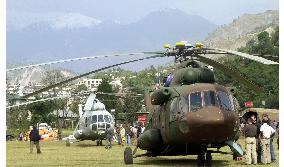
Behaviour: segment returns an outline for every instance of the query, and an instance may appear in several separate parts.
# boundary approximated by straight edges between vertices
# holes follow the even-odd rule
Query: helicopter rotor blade
[[[143,52],[141,53],[148,54],[152,54],[161,55],[165,54],[165,51],[155,51],[151,52]]]
[[[215,48],[211,48],[218,51],[225,52],[229,54],[235,55],[246,58],[252,60],[265,64],[278,64],[280,63],[276,62],[266,59],[262,57],[251,55],[249,54],[236,51],[221,49]]]
[[[143,60],[156,58],[161,57],[165,57],[162,55],[152,55],[154,56],[150,56],[142,58],[132,60],[123,62],[116,64],[108,66],[92,71],[76,76],[63,81],[59,82],[55,84],[50,85],[46,87],[24,96],[22,97],[25,98],[26,98],[37,94],[48,90],[62,85],[72,81],[88,75],[101,71],[118,66],[131,63],[134,62],[141,61]]]
[[[213,60],[199,55],[195,55],[199,60],[200,61],[221,70],[227,75],[232,77],[239,81],[241,83],[248,87],[257,92],[265,92],[264,88],[258,86],[257,84],[243,76],[237,71],[236,71],[233,69],[218,62]]]
[[[50,101],[58,99],[70,98],[72,96],[59,96],[55,97],[47,98],[31,101],[27,102],[14,105],[6,106],[6,109],[15,108],[13,107],[18,107],[31,104],[41,102]]]
[[[131,55],[143,55],[146,53],[128,53],[126,54],[114,54],[104,55],[92,56],[86,57],[74,58],[61,60],[46,62],[44,63],[34,64],[23,66],[7,69],[6,72],[14,71],[19,70],[30,68],[38,67],[43,66],[57,64],[69,62],[79,61],[86,60],[102,58],[115,57]]]

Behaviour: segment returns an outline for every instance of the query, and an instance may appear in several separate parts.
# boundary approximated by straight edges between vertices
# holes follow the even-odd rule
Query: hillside
[[[235,50],[243,46],[250,40],[255,38],[259,32],[266,30],[270,33],[272,28],[277,26],[278,24],[279,26],[279,11],[277,10],[271,10],[263,13],[255,14],[245,14],[234,20],[233,21],[232,23],[218,27],[216,30],[209,34],[207,38],[204,40],[204,44],[209,47],[213,47],[227,49]]]
[[[9,85],[18,84],[22,86],[26,86],[30,84],[31,83],[41,83],[42,79],[47,71],[51,70],[50,69],[41,67],[35,67],[35,68],[9,72],[8,71],[7,76],[6,83]],[[70,78],[69,77],[75,76],[75,74],[67,70],[60,70],[62,76]]]

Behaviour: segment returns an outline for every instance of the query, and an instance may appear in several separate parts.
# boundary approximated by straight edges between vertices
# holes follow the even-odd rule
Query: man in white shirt
[[[264,119],[262,122],[263,122],[262,126],[260,128],[261,136],[260,134],[260,139],[262,151],[261,162],[264,164],[268,164],[266,163],[270,164],[271,162],[270,145],[270,138],[273,133],[275,133],[275,131],[272,127],[267,124],[268,121]]]

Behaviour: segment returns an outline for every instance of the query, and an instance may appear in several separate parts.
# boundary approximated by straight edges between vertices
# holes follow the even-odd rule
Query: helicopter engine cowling
[[[208,68],[202,67],[197,68],[187,67],[189,68],[184,68],[177,71],[174,75],[174,77],[171,83],[171,86],[188,85],[196,83],[214,83],[214,75],[212,71]]]
[[[149,150],[157,148],[159,148],[163,142],[162,143],[162,138],[159,129],[148,129],[150,130],[147,130],[142,134],[139,136],[137,143],[137,146],[142,149],[145,150]]]
[[[160,105],[162,104],[169,99],[172,93],[171,88],[161,88],[161,89],[154,91],[151,96],[151,104],[154,105]]]

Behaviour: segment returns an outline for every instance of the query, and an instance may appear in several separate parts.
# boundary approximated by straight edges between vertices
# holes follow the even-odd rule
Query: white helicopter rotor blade
[[[84,111],[90,111],[93,105],[93,103],[96,98],[96,94],[92,93],[91,93],[87,100],[87,101],[84,107]]]
[[[235,55],[239,56],[252,60],[256,61],[261,63],[270,65],[271,64],[278,64],[280,63],[276,62],[260,57],[252,55],[249,54],[236,51],[222,49],[214,48],[216,50],[229,53]]]
[[[54,61],[46,62],[44,63],[34,64],[23,66],[7,69],[6,72],[14,71],[18,70],[22,70],[24,69],[38,67],[43,66],[56,64],[70,62],[81,61],[83,60],[96,59],[100,58],[115,57],[127,55],[144,55],[144,53],[123,53],[119,54],[119,53],[117,54],[102,55],[96,56],[82,57],[76,58],[66,59]]]
[[[78,106],[79,114],[80,119],[81,118],[83,114],[82,104],[79,104]]]

